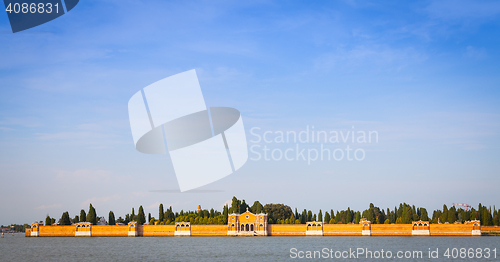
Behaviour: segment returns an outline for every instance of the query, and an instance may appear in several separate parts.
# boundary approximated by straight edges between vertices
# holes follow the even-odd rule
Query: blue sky
[[[499,183],[500,105],[500,1],[314,1],[267,1],[247,3],[239,1],[109,1],[82,1],[66,15],[38,27],[12,34],[6,13],[0,15],[0,177],[3,185],[0,191],[0,224],[27,223],[44,219],[46,213],[58,218],[66,210],[73,216],[92,202],[100,216],[106,216],[111,209],[120,217],[141,205],[156,217],[158,203],[173,206],[174,210],[193,209],[199,204],[218,209],[234,195],[249,202],[284,203],[299,209],[366,209],[371,201],[380,208],[393,207],[403,201],[433,209],[456,202],[491,205],[500,204]],[[247,131],[256,126],[263,131],[294,130],[298,132],[312,125],[317,130],[377,130],[380,142],[367,145],[352,145],[365,148],[366,157],[363,161],[315,162],[309,165],[304,161],[250,161],[236,173],[202,188],[206,193],[175,193],[177,182],[168,156],[142,154],[135,150],[128,121],[127,102],[134,93],[155,81],[191,69],[196,69],[207,106],[229,106],[240,110]],[[294,145],[273,144],[276,149]]]

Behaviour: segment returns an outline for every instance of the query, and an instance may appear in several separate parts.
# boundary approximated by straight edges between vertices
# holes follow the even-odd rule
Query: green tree
[[[443,210],[439,218],[439,221],[442,223],[444,223],[448,221],[448,209],[445,203],[443,206]]]
[[[229,213],[239,213],[240,211],[240,206],[241,202],[234,196],[233,195],[231,207],[229,210]]]
[[[222,213],[224,224],[227,224],[228,218],[229,209],[227,205],[225,205],[223,209],[223,215]]]
[[[492,218],[491,213],[487,208],[486,206],[483,206],[482,215],[481,214],[482,219],[481,221],[483,225],[487,226],[491,226],[492,224]],[[490,209],[491,211],[491,206]]]
[[[306,224],[307,220],[307,213],[306,209],[304,209],[300,217],[300,220],[301,224]]]
[[[87,216],[86,221],[92,223],[93,225],[97,225],[97,216],[95,208],[94,208],[91,203],[89,206],[89,210]]]
[[[346,217],[346,223],[351,223],[353,219],[352,217],[352,213],[350,209],[350,207],[348,207]]]
[[[355,224],[359,224],[359,223],[361,219],[361,215],[360,211],[357,211],[356,213],[355,220]]]
[[[318,222],[323,222],[323,218],[322,211],[320,208],[318,215]]]
[[[268,218],[270,218],[277,223],[278,219],[284,220],[291,217],[292,213],[292,209],[288,206],[283,204],[266,204],[264,207],[264,213],[268,213]]]
[[[45,226],[49,226],[53,223],[51,223],[52,221],[51,217],[48,215],[47,214],[45,221]]]
[[[337,224],[342,221],[340,220],[342,219],[339,211],[337,209],[337,211],[334,217],[333,217],[335,225],[336,224]]]
[[[448,210],[447,218],[447,222],[451,223],[450,224],[455,222],[457,220],[456,209],[454,206],[452,207]]]
[[[362,217],[369,221],[373,223],[375,223],[375,215],[373,209],[374,207],[372,203],[370,204],[370,208],[364,211],[363,210]]]
[[[420,208],[421,216],[420,214],[420,219],[423,221],[429,221],[429,219],[427,211],[425,208]]]
[[[143,225],[146,221],[146,220],[144,212],[142,205],[139,207],[139,211],[137,215],[137,222],[139,225]]]
[[[82,209],[80,212],[80,222],[84,222],[88,221],[86,219],[87,216],[85,210]]]
[[[113,212],[114,211],[110,211],[109,213],[108,224],[111,225],[115,225],[116,223],[115,218],[115,216]]]
[[[329,212],[325,212],[324,221],[324,223],[329,223],[329,222],[331,218]]]
[[[163,204],[160,204],[159,207],[159,221],[163,221],[164,219],[164,211]]]
[[[498,212],[495,207],[494,205],[493,220],[493,224],[494,226],[498,226],[499,224],[499,217]]]
[[[403,212],[402,223],[405,224],[409,224],[411,223],[413,218],[412,209],[409,205],[405,204],[404,203]]]
[[[63,213],[61,218],[60,221],[60,225],[71,225],[70,217],[68,212],[67,211]]]
[[[258,201],[255,201],[252,206],[251,209],[252,212],[256,214],[260,213],[262,212],[264,208],[262,204]]]
[[[246,204],[245,200],[242,200],[242,202],[240,206],[240,210],[239,213],[241,214],[247,211],[248,210],[246,209],[250,207]]]

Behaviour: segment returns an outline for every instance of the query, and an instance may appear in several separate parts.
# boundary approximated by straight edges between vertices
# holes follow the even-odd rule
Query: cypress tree
[[[482,222],[483,222],[483,216],[482,218],[483,213],[482,215],[483,211],[483,207],[481,203],[479,203],[478,212],[476,212],[476,219],[481,221]],[[484,223],[480,223],[482,224]]]
[[[351,207],[348,207],[346,217],[346,223],[351,223],[353,219],[352,218],[352,214],[350,208]]]
[[[47,215],[45,221],[45,226],[49,226],[53,223],[51,223],[52,220],[49,215]]]
[[[163,204],[160,204],[159,207],[159,221],[163,221],[164,219],[164,211]]]
[[[448,210],[447,221],[448,222],[451,224],[455,222],[457,219],[456,213],[456,209],[454,206]]]
[[[336,224],[340,222],[341,220],[341,216],[339,212],[340,211],[337,211],[334,217],[333,217]]]
[[[62,215],[61,219],[60,220],[60,225],[71,225],[69,214],[68,212],[64,212]]]
[[[361,219],[361,214],[358,210],[356,213],[355,220],[355,224],[359,224],[359,223]]]
[[[324,223],[329,223],[329,222],[331,219],[329,212],[325,212]]]
[[[225,205],[223,209],[224,224],[227,224],[228,220],[228,216],[229,210],[228,205]]]
[[[146,221],[145,215],[144,212],[142,205],[139,207],[139,211],[137,216],[137,220],[138,224],[143,225]]]
[[[89,206],[89,212],[88,212],[86,220],[94,225],[97,225],[97,215],[94,207],[93,207],[91,203]]]
[[[239,213],[241,214],[245,212],[246,212],[247,207],[250,207],[246,204],[245,200],[242,200],[242,202],[240,206],[240,210]]]
[[[400,204],[399,208],[396,208],[397,212],[397,218],[401,218],[403,213],[403,203],[400,203]]]
[[[498,226],[499,225],[499,221],[498,212],[495,208],[495,207],[494,205],[493,220],[493,224],[494,226]]]
[[[323,217],[321,209],[320,208],[318,215],[318,220],[319,222],[323,222]]]
[[[405,205],[403,212],[403,214],[405,214],[402,219],[403,220],[403,224],[410,224],[412,221],[413,216],[411,207],[409,205]]]
[[[108,224],[111,225],[115,225],[116,223],[114,214],[111,210],[109,213]]]
[[[441,223],[443,223],[447,222],[448,214],[448,209],[446,205],[443,205],[443,210],[440,217],[439,218],[441,219],[439,219]]]
[[[483,216],[483,221],[482,221],[485,226],[490,226],[492,225],[492,221],[491,214],[485,205],[484,207],[483,205],[483,211],[482,218]],[[491,207],[490,208],[491,210]]]
[[[80,222],[85,222],[87,221],[86,219],[86,215],[87,217],[85,210],[82,209],[80,213]]]
[[[300,218],[301,222],[301,224],[306,224],[307,220],[307,213],[306,209],[304,209]]]
[[[231,208],[230,206],[229,212],[232,213],[238,213],[239,211],[239,203],[238,199],[234,196],[233,195],[232,201]]]
[[[425,221],[429,221],[429,219],[427,211],[425,208],[420,208],[421,215],[420,216],[420,220]]]

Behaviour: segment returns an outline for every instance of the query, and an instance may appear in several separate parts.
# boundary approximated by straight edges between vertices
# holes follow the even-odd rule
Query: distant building
[[[197,212],[198,214],[201,210],[201,205],[198,205],[196,213]]]
[[[98,225],[108,225],[108,223],[104,217],[101,217],[98,222]]]
[[[258,214],[254,214],[250,212],[247,207],[247,211],[242,214],[237,214],[233,213],[228,215],[228,231],[227,235],[256,235],[254,236],[261,235],[267,235],[267,231],[268,219],[267,214],[262,213]]]

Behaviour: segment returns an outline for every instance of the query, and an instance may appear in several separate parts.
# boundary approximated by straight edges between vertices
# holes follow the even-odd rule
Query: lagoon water
[[[36,238],[24,237],[24,233],[14,235],[7,235],[0,239],[0,261],[151,261],[294,261],[315,260],[306,257],[308,251],[316,251],[316,260],[387,261],[500,261],[500,237],[137,237],[133,238],[121,237],[98,237],[86,238],[64,237],[46,237]],[[474,248],[473,253],[474,258],[460,258],[460,248]],[[413,254],[413,251],[422,251],[423,258],[405,258],[405,255]],[[357,248],[365,250],[372,251],[372,258],[366,258],[366,254],[356,254]],[[429,258],[429,250],[434,251],[438,250],[438,258]],[[486,248],[490,249],[490,258],[484,258],[487,254]],[[450,250],[449,259],[445,255],[446,248]],[[387,259],[388,251],[392,253],[392,259]],[[335,254],[342,256],[349,258],[335,258]],[[475,258],[481,253],[483,258]],[[477,254],[478,248],[482,248],[481,252]],[[453,254],[458,258],[453,260]],[[397,258],[398,254],[404,258]],[[353,254],[358,257],[353,259]],[[494,250],[496,247],[496,259]]]

